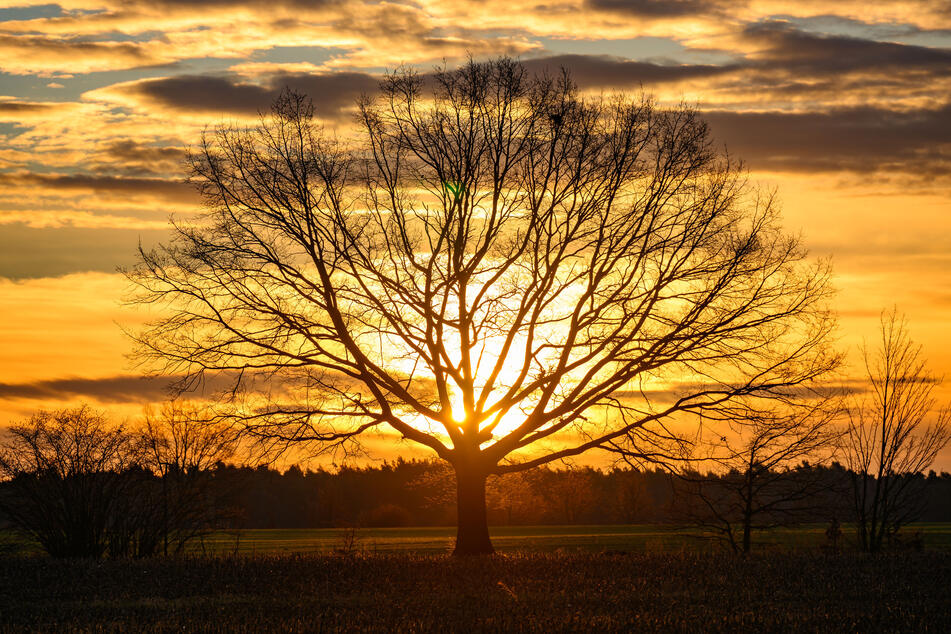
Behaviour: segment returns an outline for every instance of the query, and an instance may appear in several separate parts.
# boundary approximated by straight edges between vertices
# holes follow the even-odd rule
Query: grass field
[[[365,554],[405,552],[420,554],[437,554],[451,552],[455,537],[455,527],[408,527],[404,528],[254,529],[216,533],[190,545],[189,553],[210,555],[331,554],[341,550]],[[708,552],[723,550],[718,542],[699,538],[687,531],[660,525],[580,525],[576,526],[521,526],[493,527],[491,531],[494,547],[502,553],[527,552],[582,551],[592,552],[615,551],[646,553]],[[780,550],[817,551],[826,544],[825,525],[807,525],[754,534],[754,550],[771,551]],[[926,550],[951,552],[951,523],[919,523],[907,527],[904,531],[908,536],[920,531]],[[39,554],[38,546],[24,542],[8,533],[0,536],[0,549],[25,554]],[[845,524],[842,537],[843,550],[849,550],[854,542],[854,530]]]
[[[383,553],[402,551],[424,554],[444,553],[451,550],[455,536],[455,527],[414,527],[408,528],[305,529],[247,530],[216,534],[206,539],[203,545],[206,553],[276,554],[287,553],[331,553],[339,549]],[[499,552],[548,552],[558,550],[652,552],[710,551],[722,548],[716,542],[700,539],[686,531],[655,525],[585,525],[581,526],[527,526],[493,527],[491,531],[493,543]],[[819,550],[826,542],[825,525],[809,525],[772,531],[755,535],[754,549],[769,550]],[[909,536],[920,530],[926,549],[951,551],[951,523],[921,524],[910,525],[905,531]],[[843,543],[847,549],[854,536],[850,526],[843,526]],[[195,551],[201,552],[202,545],[195,544]]]
[[[743,558],[721,553],[530,553],[466,559],[405,553],[355,555],[268,555],[96,561],[19,557],[0,559],[0,631],[214,631],[549,632],[678,631],[951,632],[951,554],[933,551],[896,553],[872,557],[857,553],[775,552]]]

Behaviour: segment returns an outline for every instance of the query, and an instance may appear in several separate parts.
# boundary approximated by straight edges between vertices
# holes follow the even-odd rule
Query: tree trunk
[[[457,556],[490,554],[494,552],[489,535],[487,522],[485,485],[486,481],[486,475],[478,471],[456,467],[457,491],[457,536],[455,549],[453,554]]]
[[[742,550],[744,555],[749,553],[751,548],[751,529],[753,510],[752,512],[753,498],[753,479],[754,475],[752,465],[747,469],[744,496],[743,529],[743,539]]]
[[[743,524],[743,537],[742,550],[744,554],[748,554],[751,549],[751,517],[747,515],[744,517]]]

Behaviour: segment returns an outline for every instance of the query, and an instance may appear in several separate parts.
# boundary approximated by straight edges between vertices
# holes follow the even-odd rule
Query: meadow
[[[585,526],[495,527],[496,556],[460,559],[447,556],[452,540],[452,528],[268,530],[221,533],[206,540],[204,554],[198,550],[179,557],[132,560],[57,560],[25,552],[0,558],[0,631],[215,631],[645,631],[951,631],[951,524],[923,524],[912,527],[924,534],[926,551],[902,549],[872,556],[846,548],[837,553],[823,547],[823,527],[812,526],[773,532],[758,538],[757,551],[744,559],[679,531],[653,526]]]
[[[404,552],[419,554],[437,554],[452,551],[455,535],[455,527],[408,527],[399,528],[258,529],[219,532],[191,545],[191,552],[198,554],[329,554],[341,551],[366,554]],[[714,540],[699,537],[692,532],[661,525],[613,525],[497,526],[490,529],[495,549],[502,553],[569,551],[617,551],[642,553],[715,552],[723,549],[723,545]],[[826,524],[810,524],[754,534],[754,549],[770,551],[781,550],[821,550],[827,545]],[[906,535],[921,534],[924,546],[929,550],[951,551],[951,523],[916,523],[903,530]],[[852,543],[854,528],[843,525],[842,550],[848,550]]]

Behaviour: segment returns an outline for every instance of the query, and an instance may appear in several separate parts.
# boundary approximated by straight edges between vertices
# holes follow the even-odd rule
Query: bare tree
[[[830,483],[823,473],[807,463],[821,464],[832,459],[834,446],[841,434],[836,431],[835,423],[840,411],[834,398],[819,398],[782,411],[754,410],[735,426],[733,439],[726,436],[702,450],[710,456],[701,462],[715,469],[703,475],[694,467],[679,474],[676,488],[675,515],[680,522],[699,528],[725,543],[735,552],[749,553],[752,545],[752,533],[797,523],[831,507]]]
[[[183,389],[212,372],[235,372],[233,419],[248,434],[276,448],[311,443],[348,452],[363,432],[388,429],[451,463],[456,474],[458,525],[456,554],[492,552],[485,507],[485,478],[575,456],[595,448],[624,447],[646,460],[664,460],[679,437],[668,424],[675,417],[729,405],[738,396],[773,393],[815,379],[837,362],[825,343],[834,320],[826,309],[828,269],[808,263],[798,239],[782,233],[773,199],[750,190],[740,165],[715,150],[703,120],[690,107],[660,108],[647,98],[583,98],[567,75],[532,75],[518,62],[505,58],[423,76],[407,70],[387,75],[377,96],[360,102],[361,133],[352,141],[342,142],[318,128],[309,99],[286,91],[255,129],[222,127],[205,136],[191,156],[192,176],[208,208],[196,222],[177,225],[174,241],[142,256],[129,278],[138,286],[137,301],[159,303],[162,317],[137,336],[141,357],[166,373],[184,373]]]
[[[135,433],[139,448],[138,456],[141,465],[157,476],[159,484],[139,493],[154,499],[142,500],[139,531],[149,534],[152,547],[167,555],[171,544],[175,552],[181,552],[186,543],[211,531],[225,518],[227,492],[216,486],[213,470],[215,465],[235,457],[238,443],[236,436],[228,425],[215,417],[210,408],[171,400],[163,404],[159,410],[147,409],[141,426]]]
[[[131,442],[122,427],[110,425],[102,416],[84,405],[76,408],[35,414],[29,420],[9,427],[7,440],[0,447],[0,474],[10,479],[0,496],[0,508],[17,529],[33,537],[53,557],[100,557],[109,549],[119,508],[126,498],[129,481],[121,473],[128,464]]]
[[[951,408],[936,409],[934,390],[940,381],[928,370],[919,345],[910,340],[905,319],[894,310],[882,313],[879,346],[874,350],[862,349],[869,391],[853,401],[848,413],[848,432],[845,437],[845,457],[852,476],[854,502],[860,546],[866,551],[877,551],[904,526],[920,515],[924,480],[921,475],[934,461],[938,453],[951,439]]]

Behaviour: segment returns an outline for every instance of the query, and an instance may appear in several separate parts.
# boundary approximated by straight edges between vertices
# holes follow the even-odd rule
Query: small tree
[[[868,391],[853,400],[848,412],[848,428],[845,437],[845,458],[852,475],[852,489],[860,546],[867,551],[877,551],[905,525],[917,518],[922,509],[924,479],[921,475],[934,461],[938,453],[951,439],[951,408],[937,409],[933,392],[939,381],[927,368],[919,346],[908,336],[906,320],[894,310],[882,313],[879,346],[873,350],[863,347]]]
[[[681,522],[704,529],[728,545],[735,552],[750,553],[752,532],[798,523],[805,517],[812,517],[828,508],[831,483],[821,470],[816,470],[807,461],[821,463],[832,458],[834,446],[840,434],[835,431],[834,423],[839,411],[830,398],[782,412],[750,411],[735,429],[736,437],[728,441],[727,437],[702,450],[712,452],[704,462],[714,464],[717,469],[704,475],[693,469],[680,473],[676,489],[675,516]]]
[[[533,75],[518,61],[502,59],[422,76],[407,70],[387,75],[377,96],[360,102],[360,136],[345,144],[318,128],[310,100],[286,91],[255,129],[223,127],[203,139],[191,156],[192,176],[208,208],[198,222],[177,225],[174,242],[142,255],[130,278],[139,288],[138,301],[162,303],[161,318],[137,336],[139,354],[168,373],[185,373],[184,389],[211,372],[230,372],[235,379],[233,421],[249,435],[278,448],[308,443],[348,450],[366,432],[385,428],[432,451],[455,470],[459,554],[491,553],[486,513],[486,479],[607,447],[624,446],[648,460],[665,460],[674,437],[664,423],[754,394],[767,398],[782,388],[815,380],[837,361],[826,344],[833,320],[825,305],[828,269],[808,264],[799,241],[781,231],[774,201],[749,189],[740,165],[715,149],[703,120],[690,107],[658,108],[649,98],[584,98],[567,75]],[[665,386],[673,401],[650,398],[652,390]]]
[[[217,464],[231,459],[237,451],[237,438],[229,426],[216,418],[207,407],[173,401],[163,404],[158,411],[148,407],[141,426],[136,432],[140,465],[159,478],[148,490],[140,490],[140,541],[167,555],[171,546],[175,552],[181,552],[187,542],[205,534],[224,520],[227,509],[226,492],[219,488],[213,469]]]
[[[129,464],[131,438],[121,426],[112,426],[100,415],[84,405],[76,408],[35,414],[28,421],[14,425],[8,431],[9,438],[0,446],[0,474],[9,479],[0,495],[0,507],[17,529],[34,538],[53,557],[101,557],[109,549],[115,533],[118,511],[127,500],[131,480],[122,473]]]

